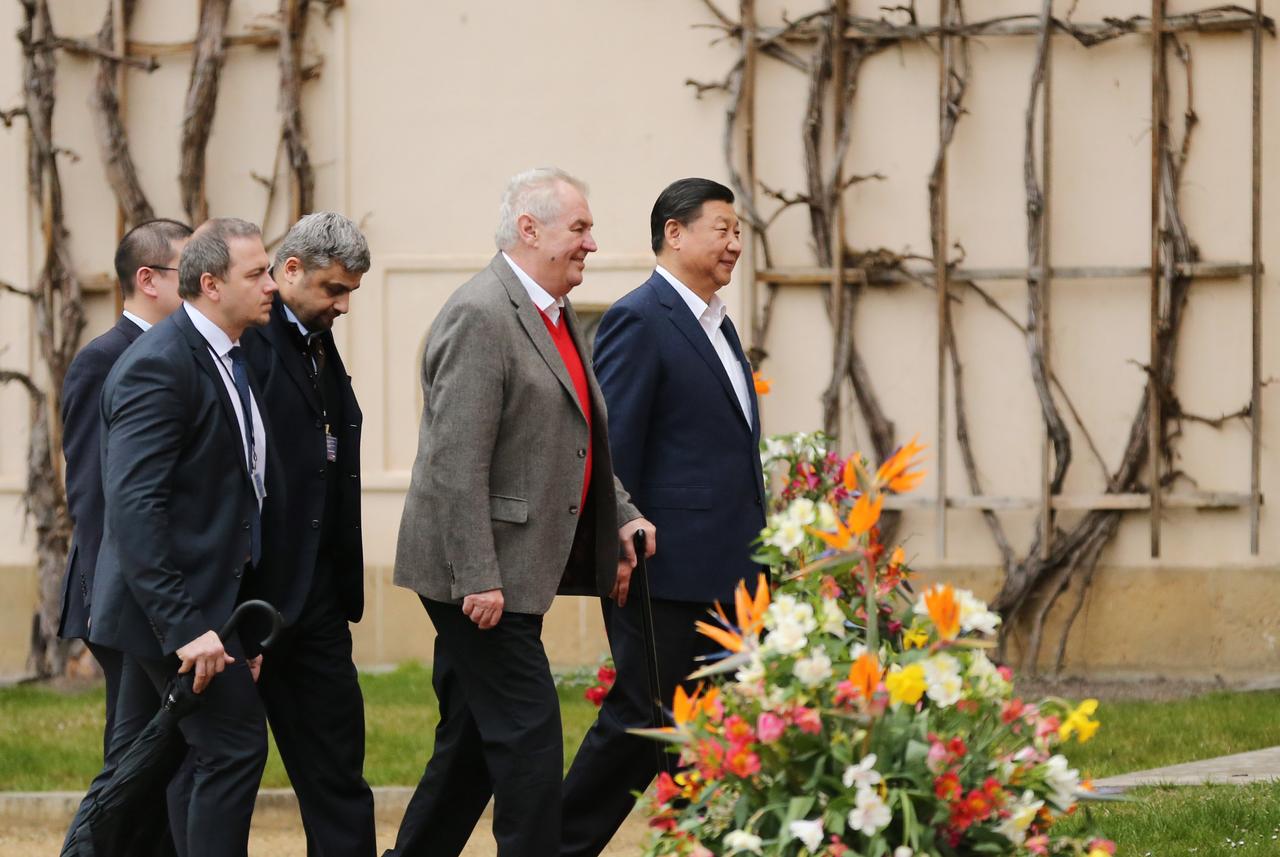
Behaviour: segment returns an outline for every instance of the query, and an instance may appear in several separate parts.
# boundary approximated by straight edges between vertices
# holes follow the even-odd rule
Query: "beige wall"
[[[364,222],[375,264],[337,333],[365,412],[365,525],[371,615],[357,631],[359,657],[369,663],[430,655],[426,620],[411,596],[390,586],[389,573],[420,407],[416,363],[428,323],[449,292],[491,256],[494,215],[504,178],[527,166],[556,163],[590,182],[599,245],[575,303],[605,305],[639,283],[648,273],[647,214],[657,190],[678,176],[727,177],[720,149],[725,102],[714,93],[698,101],[684,81],[720,78],[736,58],[731,44],[719,41],[699,0],[569,3],[362,0],[311,26],[307,47],[324,58],[322,77],[307,88],[306,121],[318,183],[318,202]],[[1124,672],[1280,672],[1271,648],[1250,644],[1280,633],[1257,606],[1273,600],[1280,548],[1264,508],[1263,555],[1249,557],[1247,512],[1167,512],[1162,563],[1146,557],[1147,515],[1131,513],[1110,548],[1069,658],[1073,668]],[[1149,139],[1149,42],[1131,37],[1087,51],[1062,38],[1055,40],[1053,232],[1054,264],[1144,265],[1148,259]],[[848,240],[855,246],[928,253],[925,179],[936,145],[937,54],[909,45],[870,59],[861,78],[846,172],[886,175],[848,191]],[[951,232],[973,267],[1026,264],[1020,151],[1033,41],[990,39],[975,43],[968,109],[951,151]],[[1147,285],[1132,281],[1061,282],[1053,295],[1054,366],[1111,468],[1117,461],[1143,383],[1138,364],[1147,358]],[[1206,259],[1247,260],[1249,245],[1248,38],[1194,36],[1197,131],[1184,188],[1189,223]],[[1039,491],[1040,422],[1021,338],[989,309],[969,298],[955,310],[975,445],[987,493],[1035,497]],[[241,47],[231,51],[209,153],[211,211],[262,220],[266,194],[252,174],[270,174],[277,136],[274,53]],[[934,297],[907,286],[874,290],[862,300],[856,333],[886,409],[905,436],[918,432],[934,448]],[[1248,282],[1201,282],[1193,292],[1179,359],[1178,393],[1187,410],[1208,414],[1233,411],[1249,400]],[[775,384],[763,407],[767,432],[811,429],[819,425],[831,340],[818,289],[793,288],[780,297],[765,372]],[[60,64],[57,136],[83,158],[63,164],[75,258],[85,274],[107,271],[115,238],[113,209],[84,102],[93,63],[65,55]],[[128,120],[144,184],[159,214],[177,215],[177,134],[188,66],[186,58],[167,58],[159,72],[128,74]],[[791,70],[766,61],[759,91],[759,176],[772,187],[802,187],[798,130],[804,107],[804,79]],[[931,573],[972,579],[989,594],[996,553],[977,513],[950,512],[948,557],[935,556],[932,513],[912,511],[905,519],[908,548]],[[19,390],[0,390],[0,566],[23,568],[32,555],[18,500],[23,471],[25,403]],[[1248,433],[1237,423],[1219,431],[1187,424],[1179,464],[1207,490],[1248,490]],[[13,132],[0,135],[1,184],[15,204],[0,207],[0,278],[25,283],[35,267],[31,219],[22,215],[23,143]],[[1264,292],[1270,308],[1280,268],[1280,111],[1269,110],[1264,131]],[[558,605],[548,622],[553,660],[592,659],[603,649],[594,605],[577,599]],[[151,42],[190,38],[197,4],[141,0],[132,37]],[[26,366],[32,358],[28,316],[19,301],[0,297],[1,363]],[[806,214],[797,208],[781,216],[771,237],[780,264],[812,265]],[[59,31],[78,36],[96,31],[105,3],[61,0],[53,6]],[[1100,492],[1100,472],[1077,433],[1068,493]],[[1138,0],[1080,0],[1076,20],[1150,12]],[[1264,423],[1263,489],[1278,485],[1280,418]],[[0,103],[17,99],[21,61],[11,43],[0,51]],[[231,30],[241,32],[276,6],[266,0],[236,0]],[[986,284],[1014,317],[1025,317],[1025,284]],[[1036,11],[1032,0],[984,0],[970,17]],[[1278,372],[1280,340],[1269,313],[1263,376]],[[1280,50],[1266,40],[1267,105],[1274,105]],[[111,299],[95,297],[86,339],[110,323]],[[1034,515],[1006,514],[1010,536],[1025,549]],[[0,648],[0,674],[20,663],[26,632]],[[846,446],[868,446],[859,417],[849,414]],[[957,449],[950,441],[948,484],[964,493]],[[17,4],[0,5],[0,33],[17,29]],[[736,319],[746,318],[743,291],[737,282],[726,293]],[[766,23],[805,4],[763,2]],[[1171,648],[1191,628],[1220,642]],[[269,238],[285,228],[279,206],[266,219]],[[1278,413],[1275,389],[1265,389],[1263,413]],[[879,3],[854,0],[854,12],[875,16]],[[16,590],[27,571],[0,571]]]

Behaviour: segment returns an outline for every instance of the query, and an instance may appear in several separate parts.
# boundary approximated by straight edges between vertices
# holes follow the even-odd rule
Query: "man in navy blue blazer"
[[[651,240],[658,264],[653,276],[606,311],[597,334],[593,363],[607,405],[610,446],[617,474],[643,515],[662,532],[661,548],[648,563],[660,691],[668,708],[676,685],[698,666],[694,658],[718,647],[695,631],[694,624],[717,601],[729,605],[739,580],[753,585],[762,568],[751,561],[752,544],[765,523],[765,497],[759,450],[760,425],[751,369],[719,291],[728,284],[743,247],[731,189],[709,179],[689,178],[674,182],[659,195],[650,216]],[[639,606],[634,598],[617,604],[602,598],[604,620],[618,674],[564,782],[561,856],[599,855],[635,804],[633,793],[643,791],[659,771],[652,742],[627,734],[626,729],[652,725]]]
[[[65,639],[84,639],[105,676],[106,704],[103,769],[91,784],[69,830],[74,831],[99,791],[112,775],[121,754],[109,752],[109,739],[115,726],[123,657],[120,651],[88,641],[90,604],[99,547],[102,541],[104,505],[101,471],[99,399],[107,376],[118,359],[143,332],[170,315],[182,303],[178,293],[178,259],[193,229],[176,220],[156,219],[138,224],[122,237],[113,260],[123,299],[123,313],[114,326],[84,346],[72,361],[64,379],[60,403],[62,420],[68,509],[74,527],[65,577],[58,635]],[[126,707],[145,717],[157,711],[160,702],[153,694]],[[167,839],[160,830],[138,829],[136,843]],[[166,824],[163,812],[152,817],[163,828]],[[138,826],[148,828],[146,818]]]

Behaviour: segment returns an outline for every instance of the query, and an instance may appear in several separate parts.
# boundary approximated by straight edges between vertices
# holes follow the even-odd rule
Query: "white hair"
[[[527,214],[540,221],[550,222],[561,214],[562,201],[557,189],[562,182],[576,189],[585,197],[589,191],[585,183],[561,169],[549,167],[526,170],[517,174],[509,180],[503,195],[495,237],[497,248],[504,251],[512,249],[518,241],[518,218],[523,214]]]

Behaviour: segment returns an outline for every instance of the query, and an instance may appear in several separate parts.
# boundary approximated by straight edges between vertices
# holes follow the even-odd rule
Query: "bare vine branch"
[[[202,0],[201,13],[181,129],[179,182],[183,206],[191,223],[200,223],[208,218],[205,169],[206,150],[216,106],[221,70],[225,62],[226,48],[224,39],[229,9],[230,0]]]
[[[154,211],[143,190],[131,152],[121,113],[116,64],[104,58],[99,64],[89,102],[102,155],[107,180],[115,195],[127,228],[154,218]],[[103,23],[98,35],[98,44],[105,50],[115,43],[114,17],[109,3]],[[124,0],[122,7],[122,26],[126,34],[137,0]],[[148,70],[159,66],[154,61]]]

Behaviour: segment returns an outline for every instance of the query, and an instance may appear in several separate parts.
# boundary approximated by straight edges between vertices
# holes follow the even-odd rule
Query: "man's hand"
[[[502,615],[504,604],[503,592],[500,588],[465,595],[462,604],[462,612],[483,630],[487,630],[497,625]]]
[[[217,633],[210,630],[175,651],[182,663],[177,673],[183,674],[195,669],[193,688],[194,693],[201,693],[214,676],[222,672],[228,664],[234,663],[235,659],[227,653]]]
[[[260,674],[264,655],[260,654],[248,660],[247,664],[250,670],[252,679],[255,683],[258,681]]]
[[[618,562],[615,583],[608,597],[614,600],[619,607],[624,607],[627,599],[632,572],[632,562],[625,558],[621,558]]]
[[[645,558],[652,557],[656,552],[656,527],[644,518],[637,518],[623,525],[618,531],[624,557],[633,569],[637,562],[634,549],[633,536],[636,531],[643,529],[646,534],[646,545]]]

